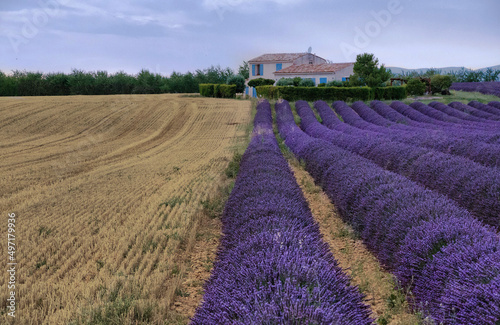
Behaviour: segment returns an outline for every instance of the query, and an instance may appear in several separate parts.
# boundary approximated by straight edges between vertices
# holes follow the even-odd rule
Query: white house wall
[[[269,63],[265,63],[253,62],[248,64],[249,66],[249,80],[260,78],[270,79],[277,80],[274,74],[276,70],[276,64],[281,62]],[[263,66],[264,74],[260,75],[255,75],[255,77],[252,73],[252,65],[260,65],[258,64],[263,64]],[[281,63],[282,65],[282,69],[286,68],[292,65],[292,63]]]
[[[352,75],[354,74],[353,69],[354,66],[352,65],[349,66],[336,72],[335,75],[335,80],[342,81],[342,78],[347,78]]]

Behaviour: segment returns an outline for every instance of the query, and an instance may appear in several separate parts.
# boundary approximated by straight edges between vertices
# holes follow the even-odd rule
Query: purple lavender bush
[[[455,109],[474,116],[489,120],[498,121],[500,121],[500,116],[483,111],[467,105],[460,102],[450,102],[449,106]],[[491,103],[488,104],[491,106]]]
[[[500,167],[500,145],[492,143],[486,143],[482,141],[500,141],[500,135],[484,135],[487,133],[465,133],[466,137],[462,138],[456,137],[455,138],[439,130],[413,127],[406,126],[389,121],[385,119],[362,102],[354,102],[351,108],[343,102],[337,101],[332,105],[336,113],[340,115],[346,123],[356,128],[367,131],[376,132],[393,141],[400,142],[416,146],[425,147],[433,150],[464,157],[489,167]],[[333,119],[335,114],[324,111],[318,111],[324,122],[325,120],[324,114],[329,114],[331,117],[326,117],[326,121]],[[382,126],[382,124],[393,123],[386,127]]]
[[[372,324],[369,308],[364,304],[362,295],[356,288],[349,285],[349,279],[342,271],[330,252],[327,244],[323,241],[306,202],[290,168],[281,153],[273,133],[271,109],[268,101],[262,101],[257,108],[252,139],[241,161],[239,174],[223,214],[223,235],[212,274],[205,286],[205,295],[192,320],[193,324]]]
[[[500,109],[496,108],[495,106],[487,105],[481,103],[477,101],[472,101],[467,104],[470,106],[488,113],[493,114],[497,116],[500,116]]]
[[[496,108],[500,109],[500,102],[498,101],[492,101],[488,103],[488,105]]]
[[[329,129],[318,122],[314,113],[306,101],[298,101],[295,105],[297,112],[301,119],[301,128],[310,136],[321,139],[371,160],[381,167],[404,176],[442,194],[446,195],[461,206],[466,208],[485,223],[500,229],[500,202],[497,198],[500,194],[500,170],[486,167],[465,158],[389,140],[370,136],[361,130],[357,135],[347,134]]]
[[[497,324],[500,320],[500,297],[499,293],[500,273],[500,238],[494,229],[481,223],[466,210],[457,206],[454,202],[403,177],[383,169],[368,160],[322,140],[310,137],[296,126],[289,104],[285,100],[275,106],[279,132],[292,152],[306,163],[306,167],[337,207],[345,221],[351,224],[367,245],[376,255],[381,263],[394,273],[404,287],[412,290],[413,298],[410,302],[415,309],[432,318],[436,323],[451,324]]]
[[[479,92],[485,94],[494,95],[500,97],[500,82],[464,82],[460,83],[453,83],[449,90],[454,90],[472,92]]]

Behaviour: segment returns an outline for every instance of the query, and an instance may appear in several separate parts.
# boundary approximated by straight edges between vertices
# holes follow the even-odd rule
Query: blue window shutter
[[[320,84],[323,83],[325,83],[326,85],[327,81],[327,78],[320,78]]]
[[[311,79],[314,83],[316,86],[316,82],[315,78],[311,78]]]
[[[249,93],[249,89],[248,85],[245,89],[245,94],[248,95]]]
[[[255,76],[255,64],[253,64],[252,67],[252,76]]]
[[[253,89],[253,97],[257,97],[257,94],[255,86]]]
[[[343,82],[347,80],[346,79],[344,76],[342,79]]]
[[[260,75],[263,75],[264,73],[264,69],[263,68],[264,64],[261,64],[260,67]]]
[[[282,63],[277,63],[276,66],[276,71],[278,71],[282,69]]]

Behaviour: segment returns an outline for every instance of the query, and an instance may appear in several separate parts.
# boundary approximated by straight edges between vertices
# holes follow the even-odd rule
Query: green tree
[[[46,95],[56,96],[69,95],[70,93],[69,77],[63,73],[50,73],[45,76],[45,87]]]
[[[95,79],[92,73],[85,72],[82,70],[74,69],[69,77],[70,94],[75,95],[90,95],[94,94],[94,83]]]
[[[294,77],[293,80],[293,85],[297,87],[298,85],[299,87],[299,85],[302,80],[302,78],[300,77]]]
[[[16,96],[17,94],[17,81],[14,77],[10,76],[8,76],[0,70],[0,96]]]
[[[450,76],[446,75],[433,75],[431,78],[431,93],[449,94],[449,91],[448,91],[452,84],[452,79]]]
[[[427,77],[431,77],[437,75],[441,75],[441,70],[439,69],[431,68],[427,70],[422,76]]]
[[[483,79],[485,82],[496,81],[498,78],[500,74],[500,70],[494,70],[491,68],[489,68],[485,71]]]
[[[253,79],[248,82],[248,86],[253,87],[269,85],[273,85],[275,82],[275,81],[271,79],[257,78],[255,79]]]
[[[131,94],[136,84],[136,80],[134,76],[129,75],[123,71],[119,71],[121,72],[116,73],[110,77],[111,91],[114,94]]]
[[[484,75],[485,74],[481,71],[477,71],[469,70],[462,69],[462,70],[456,73],[456,76],[457,82],[479,82],[483,81]]]
[[[406,88],[409,95],[416,96],[423,95],[425,91],[426,87],[425,83],[424,83],[418,78],[413,78],[408,81]]]
[[[353,86],[360,86],[379,87],[384,82],[391,78],[392,74],[390,70],[387,70],[383,64],[379,67],[379,62],[377,58],[375,58],[374,54],[365,53],[357,55],[356,62],[354,65],[353,70],[354,74],[350,78],[350,84]]]
[[[276,86],[294,86],[294,80],[291,78],[281,78],[276,82]]]
[[[38,96],[45,95],[43,73],[39,72],[33,72],[21,71],[17,70],[13,72],[13,77],[17,79],[17,96]]]
[[[239,66],[238,70],[238,74],[244,77],[244,79],[248,79],[249,77],[249,66],[247,61],[243,61],[242,65]]]
[[[110,78],[108,75],[107,71],[97,71],[94,75],[94,87],[95,89],[94,94],[97,95],[108,95],[112,93],[112,87]]]
[[[243,93],[245,89],[245,79],[242,75],[238,74],[239,75],[230,76],[227,81],[227,84],[230,85],[236,85],[236,93]]]
[[[152,73],[148,70],[142,69],[140,73],[137,76],[137,83],[133,90],[133,93],[138,94],[156,94],[160,93],[160,89],[162,85],[162,79],[161,75]]]
[[[308,78],[304,79],[299,83],[300,88],[301,87],[315,87],[315,84],[313,80]]]

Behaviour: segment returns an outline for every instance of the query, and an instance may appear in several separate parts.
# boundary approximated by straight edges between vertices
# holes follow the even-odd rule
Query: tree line
[[[496,70],[491,68],[484,70],[470,70],[463,68],[460,70],[447,73],[443,73],[442,70],[432,68],[422,73],[415,71],[404,72],[396,76],[400,77],[409,78],[424,77],[429,78],[436,75],[446,75],[450,76],[453,82],[487,82],[498,81],[500,74],[500,70]]]
[[[74,68],[70,74],[60,73],[47,73],[22,71],[16,70],[10,76],[0,71],[0,96],[49,96],[72,95],[99,95],[122,94],[147,94],[170,93],[199,93],[199,84],[209,83],[218,84],[225,84],[228,79],[235,76],[233,69],[217,66],[212,66],[207,69],[184,73],[185,74],[174,72],[168,77],[144,69],[134,76],[123,71],[112,74],[105,71],[94,71],[88,72]],[[239,74],[245,73],[245,64],[239,67]]]

